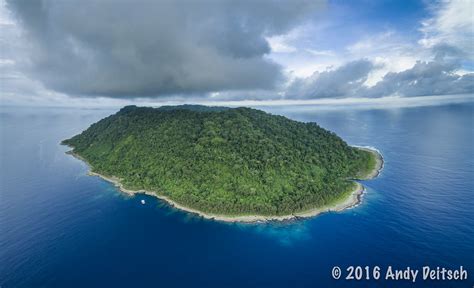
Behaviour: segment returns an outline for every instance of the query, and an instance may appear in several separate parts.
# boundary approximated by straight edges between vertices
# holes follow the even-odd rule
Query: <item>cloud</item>
[[[413,68],[397,73],[391,72],[385,75],[382,80],[366,91],[367,96],[377,96],[377,97],[390,95],[413,96],[437,95],[460,94],[474,93],[474,73],[463,74],[462,76],[455,73],[456,69],[460,67],[458,63],[446,61],[434,61],[428,62],[418,61]]]
[[[335,69],[321,72],[316,72],[308,78],[296,78],[289,86],[286,92],[286,98],[298,98],[303,99],[314,98],[345,97],[353,95],[357,95],[363,84],[367,79],[369,72],[374,68],[374,64],[370,61],[365,59],[352,61]]]
[[[346,47],[348,58],[353,59],[366,58],[376,63],[377,69],[373,69],[369,74],[367,80],[364,84],[368,86],[373,86],[383,78],[388,72],[400,72],[412,68],[418,60],[431,58],[431,53],[430,49],[420,49],[417,44],[410,43],[403,35],[392,30],[388,30],[383,32],[367,36]]]
[[[413,67],[399,72],[389,72],[378,82],[370,87],[364,84],[371,72],[378,69],[377,65],[366,59],[349,62],[335,69],[318,72],[307,78],[295,78],[286,91],[286,98],[297,99],[344,97],[358,97],[411,96],[440,95],[465,94],[474,93],[474,73],[465,73],[461,75],[455,72],[461,67],[458,58],[448,56],[458,50],[450,50],[440,47],[434,61],[417,61]]]
[[[28,43],[28,57],[17,64],[32,78],[40,80],[47,88],[71,95],[102,95],[112,97],[134,97],[236,90],[271,89],[283,78],[280,66],[264,56],[271,51],[266,38],[285,33],[301,22],[309,14],[320,6],[316,1],[230,1],[166,1],[82,1],[79,6],[76,1],[19,1],[8,1],[8,7],[26,32]]]
[[[419,41],[420,44],[426,47],[433,47],[442,44],[451,46],[463,51],[470,60],[474,60],[473,40],[474,38],[474,19],[473,15],[474,3],[471,1],[447,1],[445,0],[432,5],[431,9],[434,11],[434,16],[422,22],[422,26],[420,30],[423,34],[423,36]]]
[[[318,56],[325,56],[332,57],[336,56],[335,52],[334,52],[330,50],[321,50],[311,49],[307,49],[305,50],[313,55]]]
[[[297,51],[298,49],[292,45],[288,44],[285,36],[277,35],[279,36],[275,36],[267,38],[267,40],[273,53],[292,53]]]

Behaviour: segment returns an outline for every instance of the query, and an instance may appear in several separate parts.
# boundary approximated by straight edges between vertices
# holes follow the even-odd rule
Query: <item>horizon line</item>
[[[191,99],[187,101],[150,101],[150,99],[112,99],[103,97],[95,98],[93,100],[101,100],[97,103],[86,103],[91,98],[72,98],[69,104],[61,103],[57,105],[52,105],[49,103],[45,105],[37,104],[15,104],[7,105],[0,103],[0,107],[49,108],[67,108],[90,109],[114,109],[123,107],[129,105],[133,105],[145,107],[154,107],[184,105],[199,105],[225,107],[281,107],[290,106],[303,108],[308,107],[322,109],[336,110],[345,109],[385,109],[411,107],[433,106],[474,102],[474,94],[455,94],[449,95],[415,96],[411,97],[393,96],[379,97],[375,98],[363,97],[330,98],[308,99],[285,99],[263,100],[232,100],[214,101]]]

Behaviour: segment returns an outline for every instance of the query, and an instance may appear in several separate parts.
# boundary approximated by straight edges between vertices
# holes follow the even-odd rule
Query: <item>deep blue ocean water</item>
[[[112,185],[96,177],[87,176],[87,165],[66,154],[68,148],[60,145],[60,141],[78,133],[94,122],[117,110],[106,110],[51,108],[0,108],[0,287],[262,287],[414,287],[474,287],[474,102],[445,106],[367,110],[347,110],[326,111],[309,107],[291,107],[269,108],[265,109],[297,120],[318,122],[321,126],[334,131],[350,144],[374,146],[381,151],[386,161],[384,170],[377,179],[363,182],[368,191],[358,207],[338,213],[329,213],[310,219],[285,223],[249,224],[232,224],[209,221],[174,209],[151,197],[141,195],[133,197],[122,194]],[[380,266],[383,274],[388,265],[402,269],[408,266],[419,269],[425,265],[456,268],[462,265],[468,272],[468,280],[463,282],[423,281],[418,278],[415,285],[408,281],[363,280],[359,281],[335,280],[331,277],[331,268],[336,265],[344,269],[349,265]],[[139,202],[146,199],[146,206]]]

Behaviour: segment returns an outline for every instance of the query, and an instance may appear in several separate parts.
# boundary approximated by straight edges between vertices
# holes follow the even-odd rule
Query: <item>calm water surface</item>
[[[60,141],[77,133],[116,110],[91,110],[52,108],[0,108],[0,284],[1,288],[18,287],[346,287],[350,284],[359,287],[372,287],[378,284],[388,287],[413,287],[412,282],[358,281],[332,280],[331,267],[355,265],[402,268],[409,266],[419,269],[425,265],[456,268],[462,265],[469,273],[469,280],[462,282],[424,282],[418,279],[414,286],[425,287],[473,287],[474,279],[474,103],[431,107],[366,110],[323,111],[310,107],[267,108],[270,112],[303,121],[316,121],[322,126],[335,132],[351,144],[374,146],[382,152],[386,162],[384,171],[377,179],[364,182],[367,192],[361,205],[341,213],[329,213],[308,220],[286,223],[254,224],[228,224],[205,220],[174,209],[151,197],[140,195],[131,198],[119,192],[110,184],[98,178],[88,176],[85,163],[65,154],[67,147],[59,145]],[[146,206],[139,202],[146,199]]]

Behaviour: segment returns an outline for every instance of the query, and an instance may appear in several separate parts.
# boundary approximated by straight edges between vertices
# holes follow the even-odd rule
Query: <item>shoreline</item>
[[[371,153],[375,156],[376,163],[374,169],[370,172],[364,176],[358,179],[359,180],[370,180],[375,178],[378,177],[383,169],[384,165],[384,160],[382,155],[380,151],[377,149],[373,147],[367,146],[351,146]]]
[[[301,212],[297,212],[292,214],[279,216],[251,215],[231,216],[207,213],[188,207],[182,205],[172,200],[168,197],[164,196],[152,191],[140,190],[131,190],[124,187],[120,178],[114,177],[109,177],[92,171],[92,167],[84,158],[70,150],[65,152],[84,162],[89,168],[88,175],[100,177],[104,180],[113,184],[122,192],[132,196],[136,194],[143,194],[155,197],[165,202],[174,208],[190,213],[194,214],[206,219],[211,220],[227,222],[240,222],[249,223],[275,221],[286,221],[295,220],[301,218],[306,218],[313,217],[326,212],[338,212],[355,207],[361,203],[363,194],[365,190],[364,186],[353,179],[357,186],[350,192],[349,196],[335,203]],[[383,158],[380,152],[374,148],[370,147],[364,147],[352,146],[372,153],[376,156],[376,164],[373,170],[368,174],[358,180],[369,180],[377,177],[383,168]],[[68,145],[69,148],[74,148]]]

